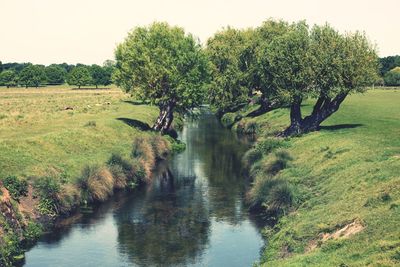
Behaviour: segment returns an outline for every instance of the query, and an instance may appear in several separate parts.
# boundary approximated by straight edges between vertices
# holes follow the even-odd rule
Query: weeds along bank
[[[247,107],[235,113],[226,113],[222,119],[223,123],[242,133],[256,133],[259,141],[244,155],[243,162],[248,166],[253,185],[247,196],[251,209],[264,213],[266,218],[276,223],[273,227],[265,228],[264,233],[267,239],[267,244],[262,256],[260,266],[400,266],[400,175],[400,91],[395,89],[389,90],[369,90],[366,94],[350,96],[337,113],[323,123],[320,131],[286,139],[273,137],[289,124],[288,110],[284,108],[275,110],[254,118],[245,117],[251,111],[257,109],[257,105]],[[313,101],[308,101],[301,109],[306,113],[312,110]]]
[[[59,215],[66,215],[77,206],[108,199],[117,189],[133,187],[150,179],[152,170],[158,160],[165,159],[171,152],[181,150],[182,146],[171,139],[149,132],[144,132],[157,115],[157,108],[134,103],[117,88],[105,91],[91,90],[72,90],[58,87],[34,90],[6,89],[0,92],[0,112],[1,116],[0,151],[0,234],[0,266],[6,266],[23,259],[23,248],[38,237],[46,225]]]

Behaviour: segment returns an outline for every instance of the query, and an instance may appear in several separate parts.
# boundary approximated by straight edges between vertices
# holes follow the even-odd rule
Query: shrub
[[[155,154],[152,146],[149,142],[148,138],[142,137],[138,137],[134,139],[131,156],[133,158],[140,158],[144,160],[145,162],[153,167],[155,164],[156,155]]]
[[[80,203],[81,199],[81,195],[76,185],[72,184],[64,184],[58,195],[59,203],[60,203],[59,212],[62,213],[67,213],[72,210],[73,207]]]
[[[110,166],[114,165],[118,165],[122,167],[124,171],[130,171],[131,167],[131,166],[130,162],[124,159],[123,158],[120,154],[114,153],[113,153],[107,163]]]
[[[229,128],[235,123],[236,115],[235,113],[227,113],[223,115],[221,119],[221,122],[224,127]]]
[[[58,195],[61,188],[60,183],[58,180],[51,177],[40,177],[35,180],[34,184],[34,188],[39,196],[40,200],[38,206],[40,213],[51,216],[54,216],[59,213],[60,203]]]
[[[278,215],[286,212],[290,206],[294,203],[294,192],[291,186],[284,179],[268,176],[258,175],[249,193],[250,209],[259,209],[264,208],[267,212],[276,214]]]
[[[255,122],[251,121],[245,124],[245,126],[244,133],[249,134],[255,134],[257,132],[258,128],[258,124]]]
[[[82,174],[78,181],[78,184],[82,190],[84,195],[82,199],[88,200],[99,201],[103,201],[107,199],[113,193],[114,181],[113,176],[107,168],[95,165],[91,166],[87,166],[83,169]]]
[[[145,179],[146,174],[143,167],[138,159],[131,159],[130,161],[123,159],[121,155],[113,153],[111,157],[107,163],[111,172],[114,177],[115,181],[115,188],[122,188],[123,179],[125,175],[125,184],[132,188]],[[121,172],[122,169],[123,175]]]
[[[27,225],[24,230],[24,236],[25,242],[30,243],[37,240],[42,233],[43,232],[43,228],[40,224],[30,221]]]
[[[138,183],[145,181],[146,177],[150,177],[148,173],[147,174],[144,166],[140,160],[134,159],[131,166],[132,175],[132,179],[129,180],[128,183],[129,186],[132,187],[136,185]]]
[[[9,176],[7,177],[2,179],[2,182],[4,186],[9,192],[13,199],[19,200],[22,197],[27,195],[28,191],[28,184],[26,180],[19,179],[15,176]]]
[[[164,140],[165,138],[170,144],[171,153],[174,154],[182,152],[186,149],[186,144],[182,142],[179,140],[173,138],[169,136],[164,136]]]
[[[245,167],[249,167],[251,166],[262,158],[262,153],[258,150],[253,148],[253,149],[248,150],[244,155],[242,159],[243,163]]]
[[[17,235],[15,234],[10,234],[6,236],[2,236],[4,239],[4,244],[1,244],[0,249],[0,266],[15,266],[16,261],[19,259],[20,255],[23,255],[23,251],[20,245],[19,239]]]
[[[168,155],[170,150],[171,150],[171,146],[169,142],[165,139],[159,135],[154,135],[149,140],[151,144],[156,158],[159,159],[166,159],[167,155]]]
[[[247,134],[251,135],[252,134],[256,134],[259,126],[258,125],[256,122],[252,121],[247,122],[243,121],[241,121],[237,126],[237,133],[242,134]]]
[[[108,167],[113,177],[114,181],[114,187],[120,189],[125,188],[127,185],[127,177],[125,171],[121,165],[112,165]]]
[[[261,152],[255,149],[253,149],[248,151],[245,155],[245,157],[247,153],[251,154],[244,159],[250,164],[250,177],[255,177],[258,173],[266,174],[272,176],[276,175],[279,172],[287,167],[292,158],[287,150],[281,149],[277,151],[273,155],[266,157],[262,160],[260,160],[262,157]]]
[[[257,143],[255,149],[259,150],[261,153],[265,155],[270,153],[274,150],[285,146],[285,144],[283,140],[278,138],[268,138],[264,140]]]

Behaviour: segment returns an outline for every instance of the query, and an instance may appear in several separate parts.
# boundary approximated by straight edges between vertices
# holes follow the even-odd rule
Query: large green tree
[[[254,81],[251,69],[254,64],[254,29],[238,30],[229,27],[217,33],[207,41],[206,53],[211,62],[212,78],[208,94],[210,102],[213,106],[217,108],[220,115],[227,112],[232,112],[238,109],[247,103],[253,92],[253,85]]]
[[[0,85],[7,86],[8,89],[11,86],[15,86],[18,84],[18,80],[17,73],[13,70],[5,70],[0,73]]]
[[[92,83],[92,80],[90,72],[87,67],[80,65],[80,66],[73,68],[67,77],[67,83],[70,85],[74,85],[79,87],[77,88],[81,88],[81,86],[83,86],[88,85]]]
[[[165,133],[169,131],[173,118],[173,111],[182,112],[202,104],[209,78],[209,66],[208,61],[198,41],[191,35],[186,33],[182,28],[170,26],[166,23],[154,23],[147,27],[139,27],[130,32],[124,42],[118,45],[115,53],[116,59],[115,82],[120,86],[143,100],[148,100],[157,105],[160,110],[159,115],[152,129]]]
[[[111,73],[107,67],[102,67],[98,65],[94,64],[90,67],[90,71],[92,79],[92,83],[98,88],[98,85],[102,85],[106,86],[110,84],[111,84]]]
[[[338,110],[341,104],[351,92],[360,92],[377,80],[378,64],[378,59],[375,49],[364,35],[359,33],[342,35],[328,25],[322,26],[316,26],[310,31],[305,22],[292,24],[289,31],[270,44],[268,52],[269,67],[273,76],[273,84],[288,96],[290,103],[290,116],[291,124],[281,135],[286,136],[317,130],[322,122]],[[317,98],[316,102],[310,115],[302,117],[301,103],[308,98]]]
[[[63,84],[65,81],[66,76],[67,74],[66,70],[62,67],[58,65],[54,64],[51,65],[46,67],[45,72],[46,72],[47,80],[48,84],[55,85],[59,84]]]
[[[289,25],[287,22],[280,20],[274,20],[270,19],[270,20],[265,21],[256,29],[255,36],[253,43],[254,49],[253,48],[254,58],[254,67],[250,69],[252,73],[251,77],[253,77],[256,90],[261,93],[260,102],[260,108],[248,115],[252,116],[258,116],[275,108],[280,107],[286,103],[285,94],[274,82],[274,78],[275,76],[270,67],[269,56],[269,49],[272,42],[277,38],[286,33],[289,29]]]
[[[24,86],[27,88],[31,86],[36,88],[46,83],[47,79],[45,71],[45,67],[41,65],[36,65],[28,64],[27,66],[23,68],[19,75],[19,82]]]

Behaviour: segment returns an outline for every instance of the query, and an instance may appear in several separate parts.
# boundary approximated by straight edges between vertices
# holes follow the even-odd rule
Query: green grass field
[[[275,229],[266,231],[269,240],[262,259],[266,266],[400,266],[400,90],[377,90],[348,97],[338,112],[322,124],[322,130],[291,139],[288,150],[295,159],[289,167],[281,172],[280,176],[287,180],[296,188],[299,203],[295,209],[281,219]],[[257,118],[246,120],[258,123],[261,127],[260,136],[282,129],[289,124],[288,109],[279,109]],[[344,237],[335,238],[325,241],[322,235],[336,232],[355,221],[362,228],[360,232]],[[309,103],[302,108],[305,113],[312,109]],[[351,232],[352,226],[347,229]]]
[[[133,139],[136,134],[143,133],[137,128],[129,125],[135,125],[136,120],[151,125],[157,114],[157,108],[143,105],[135,105],[129,101],[130,98],[119,89],[114,87],[108,90],[98,90],[88,89],[74,90],[66,86],[52,86],[54,87],[34,88],[0,88],[0,176],[16,175],[20,177],[64,175],[72,182],[80,173],[83,166],[96,163],[103,164],[110,156],[112,152],[119,152],[125,155],[130,153]]]

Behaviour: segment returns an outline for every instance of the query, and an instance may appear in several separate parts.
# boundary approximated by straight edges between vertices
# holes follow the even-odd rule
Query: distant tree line
[[[380,59],[380,72],[383,78],[384,84],[387,86],[400,86],[400,55],[395,55],[397,56],[391,56],[385,57]]]
[[[95,86],[97,89],[99,85],[104,86],[110,85],[112,82],[112,74],[114,70],[114,63],[111,59],[104,62],[103,66],[95,65],[97,64],[89,65],[81,64],[73,65],[65,63],[59,64],[52,64],[47,66],[43,65],[37,65],[30,63],[2,63],[0,60],[0,86],[15,87],[38,87],[48,85],[60,85],[66,83],[73,86]]]

